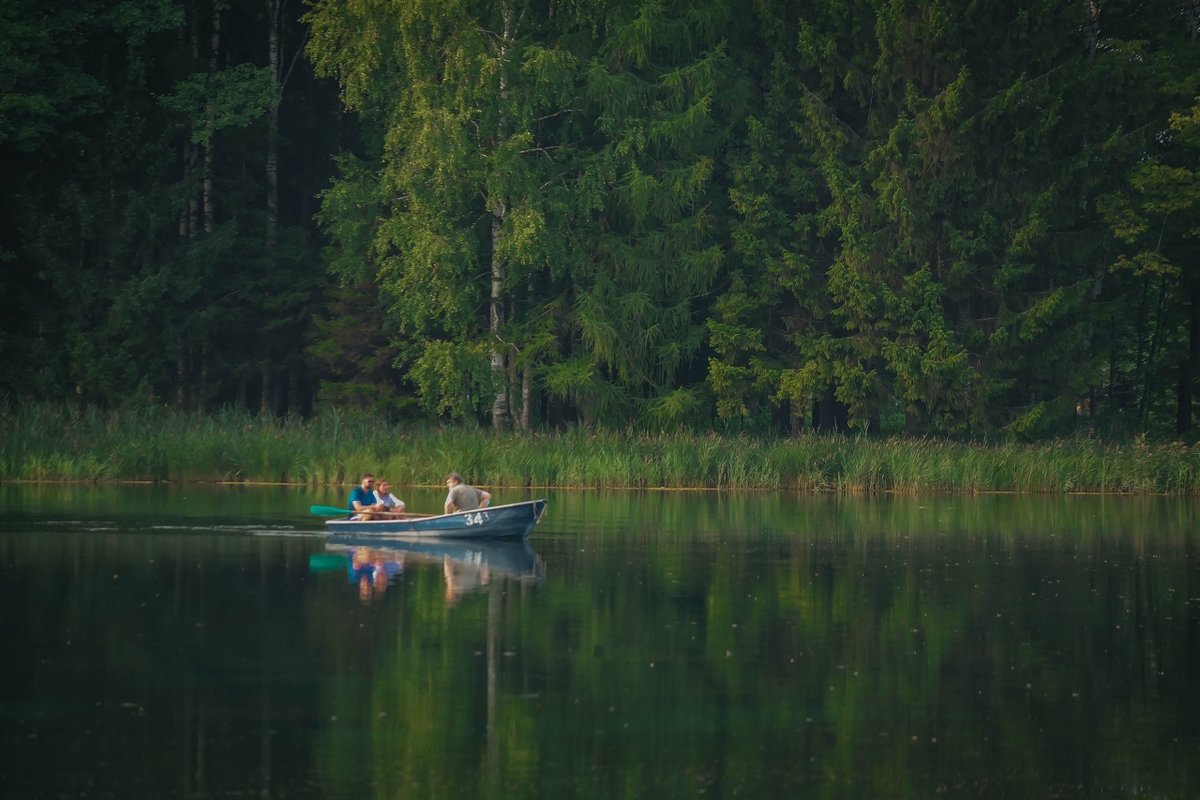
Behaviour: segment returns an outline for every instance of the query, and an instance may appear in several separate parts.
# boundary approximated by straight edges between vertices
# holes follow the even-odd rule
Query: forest
[[[0,294],[0,403],[10,409],[46,402],[104,409],[154,406],[206,414],[232,408],[275,417],[360,409],[385,420],[466,424],[523,432],[565,428],[794,434],[813,429],[1014,441],[1074,435],[1195,439],[1200,340],[1200,3],[1195,0],[750,0],[69,0],[6,0],[0,8]]]

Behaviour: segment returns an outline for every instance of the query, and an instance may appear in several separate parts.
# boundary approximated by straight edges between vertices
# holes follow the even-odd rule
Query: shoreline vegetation
[[[438,485],[443,474],[456,469],[477,485],[512,488],[643,489],[728,489],[850,493],[1069,493],[1194,495],[1200,493],[1200,448],[1177,443],[1151,444],[1141,440],[1119,445],[1083,437],[1035,443],[964,443],[945,440],[805,434],[794,438],[685,432],[663,433],[570,430],[526,435],[465,427],[443,428],[390,425],[363,414],[326,413],[309,419],[258,417],[242,412],[193,413],[154,408],[106,411],[46,405],[0,409],[0,481],[147,481],[263,483],[321,486],[353,484],[366,469],[405,486]]]

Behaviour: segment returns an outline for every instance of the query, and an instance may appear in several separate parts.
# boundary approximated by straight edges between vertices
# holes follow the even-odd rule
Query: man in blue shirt
[[[360,484],[351,491],[349,498],[349,510],[355,514],[357,519],[370,519],[370,511],[384,510],[381,503],[377,503],[373,493],[374,483],[374,476],[370,473],[364,473],[361,478]]]

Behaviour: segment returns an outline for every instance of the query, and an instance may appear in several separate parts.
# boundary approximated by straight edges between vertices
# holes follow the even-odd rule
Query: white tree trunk
[[[491,210],[492,215],[490,321],[489,329],[492,346],[490,367],[496,392],[492,406],[492,425],[495,430],[506,429],[510,423],[509,385],[504,344],[500,338],[500,331],[504,323],[505,312],[503,290],[505,278],[505,266],[500,255],[500,249],[503,237],[503,223],[507,212],[506,201],[501,197],[492,197]],[[501,110],[507,99],[508,91],[506,72],[506,62],[512,34],[511,25],[511,9],[505,8],[503,12],[503,31],[498,56],[500,64],[499,90]],[[505,114],[501,111],[498,127],[497,143],[501,145],[507,136]]]
[[[215,111],[211,99],[207,105],[206,111],[207,141],[205,149],[203,173],[203,202],[204,226],[206,233],[212,233],[215,226],[215,215],[213,195],[213,179],[215,136]],[[215,75],[219,65],[218,57],[220,45],[221,13],[222,7],[220,3],[214,4],[209,60],[209,75]]]
[[[525,363],[522,370],[521,391],[521,399],[520,428],[523,433],[529,433],[531,429],[532,376],[532,364]]]
[[[492,261],[491,266],[490,331],[492,344],[491,359],[491,372],[496,390],[492,406],[492,428],[499,430],[507,428],[509,424],[508,386],[504,345],[500,338],[500,332],[504,322],[504,301],[503,297],[504,265],[498,251],[503,233],[502,226],[506,210],[502,203],[495,203],[492,214]]]
[[[267,0],[268,34],[268,50],[269,70],[274,92],[273,101],[267,111],[267,140],[266,163],[267,196],[266,201],[267,219],[266,242],[268,250],[274,250],[277,238],[278,216],[278,113],[281,90],[280,50],[279,31],[281,22],[280,13],[281,5],[280,0]]]

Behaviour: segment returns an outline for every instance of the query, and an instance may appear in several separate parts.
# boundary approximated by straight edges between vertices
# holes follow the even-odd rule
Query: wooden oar
[[[405,511],[369,511],[368,513],[374,518],[394,518],[403,519],[417,517],[431,517],[437,515],[424,513],[417,513]]]

